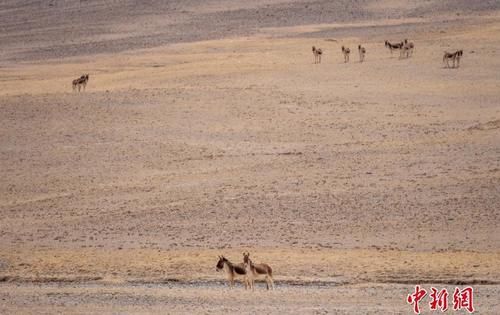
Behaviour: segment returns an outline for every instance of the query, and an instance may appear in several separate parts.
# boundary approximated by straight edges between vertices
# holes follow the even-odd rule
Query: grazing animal
[[[389,49],[392,56],[393,50],[398,50],[402,49],[403,45],[403,42],[399,43],[393,44],[386,40],[385,43],[385,47]]]
[[[344,63],[349,62],[350,49],[348,48],[344,48],[346,47],[342,46],[342,52],[344,56]]]
[[[80,92],[82,86],[84,91],[89,80],[89,74],[84,74],[79,78],[72,81],[72,87],[74,92],[78,87],[78,92]]]
[[[405,39],[402,47],[400,56],[401,58],[405,57],[407,58],[412,56],[415,48],[413,42],[409,42],[407,41],[409,40]]]
[[[364,61],[366,52],[366,49],[360,45],[358,45],[358,49],[360,61],[361,64]]]
[[[224,269],[226,272],[228,280],[230,287],[234,287],[234,282],[235,278],[243,278],[246,290],[249,286],[246,269],[245,268],[244,263],[235,264],[231,263],[228,259],[223,256],[219,256],[219,260],[216,266],[216,270],[219,271]]]
[[[321,48],[316,49],[316,47],[314,46],[312,46],[312,50],[314,57],[314,64],[321,63],[321,59],[322,53],[323,53]]]
[[[449,65],[449,60],[452,60],[453,62],[453,67],[451,68],[458,68],[460,65],[460,60],[463,54],[463,50],[458,50],[453,53],[445,52],[444,53],[443,60],[443,64],[446,60],[447,68],[451,67]]]
[[[254,280],[261,277],[265,277],[266,285],[268,291],[271,287],[274,291],[274,282],[272,274],[272,269],[269,265],[261,263],[262,264],[254,264],[249,257],[250,253],[247,252],[242,254],[244,259],[243,264],[244,264],[247,277],[247,281],[251,289],[254,290]]]

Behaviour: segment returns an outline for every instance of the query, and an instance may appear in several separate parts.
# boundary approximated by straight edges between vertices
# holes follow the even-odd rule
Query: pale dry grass
[[[457,283],[495,282],[500,276],[498,268],[500,260],[500,253],[482,253],[462,251],[452,252],[415,252],[394,250],[390,251],[370,249],[348,250],[333,250],[281,248],[277,249],[256,248],[249,250],[255,262],[264,262],[270,264],[273,268],[277,283],[293,281],[299,283],[317,282],[348,283],[369,282],[394,283],[426,283],[430,282]],[[0,255],[0,260],[7,266],[3,268],[4,281],[34,281],[38,282],[57,281],[87,281],[96,279],[114,283],[132,281],[159,283],[173,281],[199,281],[216,280],[225,281],[225,274],[216,272],[217,257],[222,254],[235,263],[241,262],[243,249],[218,250],[188,249],[164,251],[141,249],[127,249],[117,250],[97,249],[59,250],[55,249],[39,250],[19,250],[13,249]]]

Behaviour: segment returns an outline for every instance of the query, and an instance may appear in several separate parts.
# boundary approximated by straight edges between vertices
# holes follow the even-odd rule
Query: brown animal
[[[415,44],[414,46],[413,42],[408,42],[407,38],[406,40],[405,38],[401,51],[400,58],[406,57],[407,58],[411,57],[412,56],[415,49]]]
[[[342,46],[342,52],[344,56],[344,63],[349,62],[350,49],[348,48],[344,48],[346,47]]]
[[[231,263],[228,259],[223,256],[219,256],[219,260],[216,266],[216,271],[225,270],[227,275],[228,280],[230,287],[234,287],[234,282],[235,278],[243,278],[244,285],[246,290],[249,286],[246,269],[245,268],[244,263],[235,264]]]
[[[312,46],[312,50],[314,57],[314,64],[321,63],[322,50],[323,49],[319,48],[317,50],[315,46]]]
[[[453,67],[451,68],[458,68],[460,65],[460,60],[463,54],[463,50],[458,50],[454,53],[444,52],[443,60],[443,64],[446,60],[447,68],[451,67],[449,65],[449,60],[452,60],[453,62]]]
[[[393,50],[401,50],[403,46],[403,42],[399,43],[397,43],[393,44],[386,40],[385,43],[385,47],[389,49],[392,56]]]
[[[74,92],[78,87],[78,92],[80,92],[82,86],[84,91],[89,80],[89,74],[84,74],[79,78],[72,81],[72,87]]]
[[[358,49],[360,61],[361,64],[364,61],[366,52],[366,49],[360,45],[358,45]]]
[[[250,258],[249,259],[250,253],[245,251],[243,254],[244,261],[243,263],[245,267],[247,277],[247,281],[251,289],[254,290],[254,280],[264,276],[266,283],[267,291],[271,288],[274,290],[274,282],[272,274],[272,268],[268,265],[263,263],[259,264],[254,264]]]

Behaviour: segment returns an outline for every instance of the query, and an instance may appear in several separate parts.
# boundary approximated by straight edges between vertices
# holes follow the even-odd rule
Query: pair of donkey
[[[243,278],[245,285],[245,289],[252,288],[250,289],[254,290],[254,281],[260,278],[264,278],[266,282],[266,286],[268,290],[271,288],[274,290],[274,282],[272,274],[272,269],[269,265],[261,263],[262,264],[254,264],[250,258],[250,252],[243,252],[243,262],[235,264],[230,262],[228,259],[223,256],[219,256],[219,260],[216,266],[216,270],[219,271],[224,269],[227,274],[229,285],[233,288],[235,278]]]

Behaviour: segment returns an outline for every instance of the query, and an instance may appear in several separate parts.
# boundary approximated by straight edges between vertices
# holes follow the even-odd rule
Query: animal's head
[[[224,263],[228,260],[223,256],[221,255],[218,257],[219,259],[216,265],[216,271],[219,271],[223,269],[224,265]]]
[[[250,257],[249,259],[250,253],[248,252],[243,252],[243,261],[244,263],[248,263],[250,259]]]
[[[385,41],[385,47],[389,46],[388,45],[388,41],[386,39]]]
[[[253,264],[250,258],[250,253],[248,252],[244,252],[243,255],[243,263],[245,266],[245,268],[249,266],[252,266]]]
[[[317,50],[316,49],[315,46],[312,46],[312,50],[313,52]]]

